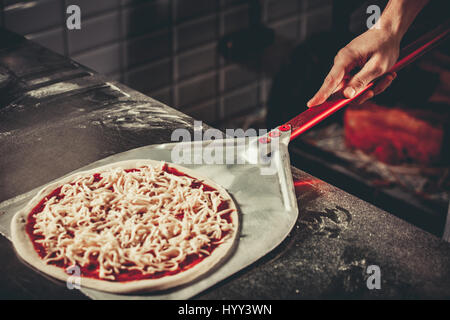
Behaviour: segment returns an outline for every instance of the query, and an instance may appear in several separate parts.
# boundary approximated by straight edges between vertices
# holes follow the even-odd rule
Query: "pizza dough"
[[[72,175],[45,187],[20,211],[14,217],[11,224],[12,241],[20,257],[37,269],[64,282],[73,274],[68,274],[65,269],[76,262],[76,265],[89,264],[86,258],[97,261],[95,276],[81,268],[81,286],[116,293],[163,290],[184,284],[207,273],[230,253],[236,238],[239,223],[237,209],[230,195],[220,186],[209,179],[200,176],[194,171],[177,165],[151,160],[129,160],[115,163]],[[160,210],[145,210],[151,206],[143,201],[142,189],[148,195],[155,195]],[[27,230],[30,226],[29,216],[38,217],[33,222],[33,229],[41,238],[32,240]],[[144,184],[153,179],[159,179],[154,191],[148,191]],[[126,279],[120,276],[137,270],[143,276]],[[50,249],[38,252],[35,247],[39,241]],[[219,200],[226,204],[225,210],[220,210]],[[197,259],[194,264],[187,261],[192,256]],[[164,192],[165,188],[173,193],[170,197]],[[161,197],[166,199],[163,205],[159,200]],[[54,195],[59,194],[65,195],[60,199]],[[104,209],[107,204],[109,210],[105,213]],[[161,168],[171,169],[165,171],[161,173]],[[140,218],[145,218],[145,224]]]

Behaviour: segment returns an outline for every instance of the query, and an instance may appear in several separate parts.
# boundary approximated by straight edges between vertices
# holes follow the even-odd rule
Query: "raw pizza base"
[[[225,189],[210,179],[200,176],[194,171],[178,165],[167,162],[168,166],[178,170],[183,173],[195,178],[216,189],[229,203],[230,208],[234,209],[230,216],[234,227],[232,233],[229,238],[213,250],[211,254],[196,265],[186,270],[173,275],[169,275],[156,279],[150,279],[136,280],[125,282],[117,282],[85,277],[81,277],[81,286],[114,293],[146,292],[164,290],[185,284],[205,274],[227,257],[233,247],[239,228],[239,222],[237,208],[231,197]],[[126,169],[138,168],[147,165],[161,165],[161,161],[139,159],[123,161],[103,166],[87,171],[76,173],[54,183],[48,185],[38,192],[36,196],[21,210],[15,214],[11,223],[11,230],[12,242],[19,256],[33,267],[46,274],[63,281],[67,281],[70,276],[73,280],[73,275],[67,274],[64,269],[53,265],[49,265],[44,262],[35,250],[32,242],[26,231],[26,226],[28,215],[35,206],[46,196],[58,187],[73,180],[80,175],[93,174],[109,169],[117,168]]]

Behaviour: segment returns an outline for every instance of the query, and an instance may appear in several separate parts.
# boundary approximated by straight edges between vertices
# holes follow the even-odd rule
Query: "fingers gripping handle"
[[[282,126],[291,127],[291,135],[290,140],[294,139],[329,116],[342,108],[370,89],[374,85],[373,81],[354,96],[351,98],[344,98],[341,92],[337,92],[331,96],[328,100],[320,105],[310,108],[287,122],[287,123]],[[449,35],[450,31],[450,23],[448,22],[426,34],[414,42],[403,49],[397,62],[387,73],[392,72],[396,72],[412,62],[446,39]]]

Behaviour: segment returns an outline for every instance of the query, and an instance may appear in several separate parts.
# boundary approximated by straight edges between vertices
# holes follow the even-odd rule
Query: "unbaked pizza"
[[[77,266],[81,273],[81,286],[117,293],[166,289],[184,284],[208,272],[228,255],[233,246],[238,230],[238,211],[230,195],[220,186],[208,179],[201,177],[194,171],[172,164],[150,160],[131,160],[116,163],[72,175],[44,188],[14,217],[11,227],[13,243],[19,255],[27,262],[39,270],[61,280],[68,280],[67,268]]]

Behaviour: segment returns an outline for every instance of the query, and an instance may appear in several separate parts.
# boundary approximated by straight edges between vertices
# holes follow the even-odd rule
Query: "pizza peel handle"
[[[361,91],[351,98],[344,98],[341,91],[335,93],[325,102],[319,105],[312,107],[290,120],[285,124],[278,127],[281,131],[290,131],[290,140],[294,139],[329,116],[342,108],[354,100],[372,87],[375,82],[371,82]],[[448,37],[450,29],[450,23],[448,21],[434,30],[426,34],[403,49],[397,62],[388,72],[396,72],[412,62],[442,42]]]

